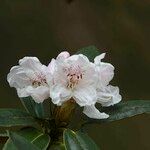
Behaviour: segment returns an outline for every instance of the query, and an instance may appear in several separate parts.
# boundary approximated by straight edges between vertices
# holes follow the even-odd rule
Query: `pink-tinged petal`
[[[101,113],[95,106],[96,105],[93,105],[89,106],[85,106],[83,112],[83,113],[89,117],[89,118],[100,119],[106,119],[110,116],[109,115],[105,113]]]
[[[57,105],[62,105],[63,103],[71,98],[71,91],[68,89],[59,84],[55,85],[53,85],[50,89],[50,97],[52,98],[52,102]]]
[[[104,53],[100,54],[100,55],[95,57],[94,61],[95,65],[100,65],[102,59],[105,57],[106,53]]]
[[[70,56],[69,52],[65,51],[61,52],[57,57],[56,60],[64,60],[69,57],[70,57]]]
[[[102,90],[97,92],[98,98],[98,103],[102,104],[101,105],[106,107],[111,106],[120,102],[122,99],[121,95],[119,93],[119,89],[118,87],[109,85],[109,86],[106,87]]]
[[[81,106],[83,106],[95,104],[95,103],[97,99],[97,94],[95,88],[92,86],[86,86],[84,87],[78,87],[75,91],[74,89],[73,96],[74,100],[75,98],[76,103],[77,103]]]

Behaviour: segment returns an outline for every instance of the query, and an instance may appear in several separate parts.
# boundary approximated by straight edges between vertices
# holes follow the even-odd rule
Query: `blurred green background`
[[[112,83],[114,85],[119,85],[123,100],[138,99],[150,99],[150,34],[150,20],[150,0],[76,0],[0,0],[0,72],[0,94],[1,98],[0,103],[1,108],[5,107],[20,108],[22,107],[14,89],[10,88],[6,80],[7,73],[12,66],[17,64],[19,59],[25,56],[35,56],[39,58],[42,63],[49,64],[51,57],[57,56],[57,54],[63,50],[67,50],[73,54],[79,48],[90,45],[95,45],[103,52],[107,52],[107,56],[105,60],[112,63],[115,67],[115,77]],[[104,125],[91,125],[88,129],[89,134],[103,150],[150,150],[150,116],[146,115],[142,115],[133,118]]]

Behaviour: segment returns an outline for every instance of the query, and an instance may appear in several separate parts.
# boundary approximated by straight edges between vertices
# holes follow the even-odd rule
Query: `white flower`
[[[122,98],[120,94],[119,93],[119,89],[120,88],[109,85],[109,83],[112,79],[114,75],[114,67],[109,63],[107,63],[101,62],[101,58],[102,60],[105,56],[105,53],[104,53],[100,55],[96,57],[95,56],[94,62],[96,69],[97,74],[98,76],[97,93],[97,102],[101,104],[103,106],[107,107],[115,104],[121,101]]]
[[[52,98],[52,102],[60,106],[61,105],[65,102],[73,98],[77,104],[84,107],[84,111],[83,111],[88,117],[93,118],[99,119],[108,117],[108,115],[104,113],[100,113],[98,109],[95,108],[95,104],[97,100],[97,94],[96,87],[97,79],[94,64],[89,61],[87,57],[81,54],[77,55],[74,55],[70,56],[68,52],[61,52],[56,59],[57,60],[53,59],[52,60],[49,66],[48,66],[50,74],[47,76],[47,80],[50,86],[50,97]]]
[[[47,98],[51,97],[53,103],[59,106],[69,100],[74,99],[75,102],[83,108],[83,113],[87,115],[88,117],[98,119],[102,119],[110,117],[106,113],[102,113],[94,106],[97,102],[104,106],[110,106],[115,104],[121,101],[121,96],[119,93],[119,88],[109,85],[109,83],[112,79],[114,75],[114,67],[109,63],[105,63],[100,61],[105,57],[105,53],[102,54],[94,58],[94,63],[90,62],[88,58],[81,54],[69,56],[71,55],[67,52],[63,52],[58,55],[56,59],[52,59],[48,67],[41,64],[37,57],[25,57],[19,61],[19,65],[11,68],[10,72],[7,77],[7,79],[11,87],[15,87],[17,91],[19,97],[26,97],[31,96],[35,101],[35,102],[39,103],[43,102]]]
[[[11,68],[10,72],[7,77],[7,81],[8,81],[11,87],[15,87],[17,91],[19,97],[26,97],[30,96],[36,101],[34,102],[40,103],[42,102],[49,97],[49,87],[46,80],[47,68],[44,64],[43,66],[38,59],[39,58],[33,57],[24,57],[23,59],[19,60],[19,65]]]

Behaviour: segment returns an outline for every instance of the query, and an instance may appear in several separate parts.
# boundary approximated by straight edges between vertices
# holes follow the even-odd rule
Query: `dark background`
[[[90,45],[95,45],[103,52],[107,52],[107,56],[105,60],[112,63],[115,67],[115,77],[112,84],[119,86],[123,100],[142,99],[150,99],[150,37],[149,39],[150,31],[149,29],[150,25],[150,0],[0,0],[0,98],[1,96],[0,105],[1,108],[5,107],[20,108],[22,107],[14,89],[10,88],[6,80],[7,73],[8,73],[11,66],[16,65],[19,59],[25,56],[35,56],[39,58],[42,63],[49,64],[51,57],[57,56],[57,54],[63,50],[67,50],[73,54],[79,48]],[[109,124],[99,125],[91,125],[89,128],[89,134],[103,150],[150,150],[150,116],[146,115],[139,116],[124,120]]]

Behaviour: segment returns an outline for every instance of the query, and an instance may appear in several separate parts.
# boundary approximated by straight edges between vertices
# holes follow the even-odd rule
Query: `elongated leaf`
[[[50,139],[48,135],[42,134],[37,137],[35,138],[37,139],[32,140],[32,143],[38,147],[42,150],[46,150],[50,142]]]
[[[115,121],[123,119],[145,113],[150,113],[150,100],[133,100],[131,101],[121,102],[118,104],[114,106],[102,108],[101,112],[102,111],[107,113],[111,116],[107,119],[100,120],[92,119],[87,118],[87,120],[85,124],[96,123],[102,123]]]
[[[67,150],[99,150],[99,148],[97,146],[90,137],[87,136],[87,135],[80,132],[74,132],[68,129],[64,131],[64,140],[65,146]]]
[[[13,143],[16,147],[17,149],[22,150],[40,150],[38,147],[33,144],[23,137],[13,132],[11,132],[10,131],[9,136]]]
[[[64,138],[63,136],[65,146],[67,150],[81,150],[82,148],[79,142],[76,137],[76,134],[70,130],[65,130],[64,133]]]
[[[78,50],[76,54],[82,54],[88,57],[90,61],[92,61],[93,63],[94,58],[100,54],[99,50],[94,46],[87,46],[89,47],[82,48]]]
[[[36,120],[30,116],[27,112],[17,109],[0,109],[0,127],[5,127],[20,126],[31,126],[36,124]]]
[[[83,149],[89,150],[87,149],[91,150],[89,149],[95,150],[99,150],[98,146],[95,144],[95,143],[88,135],[78,131],[77,133],[76,131],[76,135],[78,140],[82,146],[83,147],[85,148]]]
[[[33,116],[39,118],[44,118],[45,116],[43,103],[39,103],[39,104],[34,101],[31,97],[25,97],[27,98],[22,98],[21,101],[27,111]]]
[[[26,128],[16,133],[26,139],[27,141],[31,143],[37,147],[42,150],[46,150],[48,146],[50,141],[50,137],[49,136],[42,133],[36,129],[34,128]],[[12,141],[11,139],[8,139],[5,145],[4,146],[3,150],[17,150],[16,146],[15,145]]]
[[[26,128],[22,130],[17,132],[17,135],[18,133],[21,137],[22,136],[30,141],[32,141],[42,133],[37,130],[38,129],[32,128]],[[4,146],[3,150],[17,150],[15,146],[11,140],[12,139],[8,139]]]

